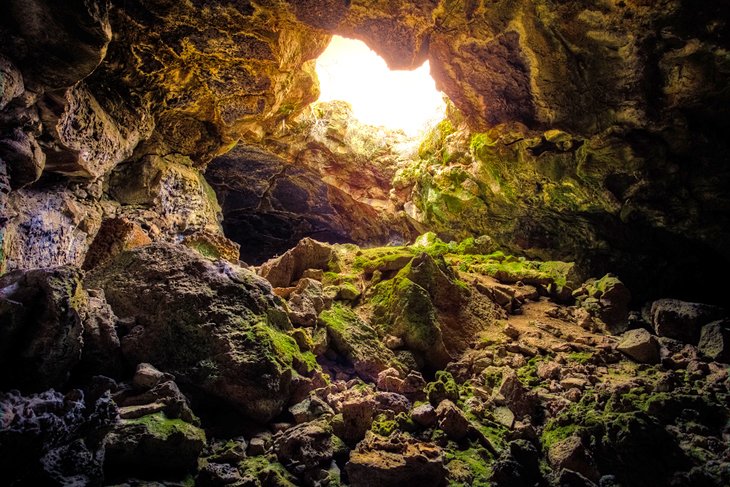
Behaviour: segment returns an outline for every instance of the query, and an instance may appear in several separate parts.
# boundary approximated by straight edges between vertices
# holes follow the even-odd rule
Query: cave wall
[[[707,265],[728,268],[728,210],[727,119],[729,72],[727,6],[709,1],[461,1],[395,2],[380,0],[267,1],[263,2],[133,0],[129,1],[10,2],[0,25],[0,163],[4,269],[79,263],[105,220],[122,218],[154,240],[179,241],[200,233],[222,237],[221,211],[200,171],[240,142],[285,164],[292,192],[303,191],[316,203],[286,209],[288,221],[308,222],[297,229],[287,223],[278,229],[293,239],[318,232],[333,239],[375,243],[407,240],[420,230],[435,229],[446,238],[488,232],[513,252],[585,261],[597,267],[650,270],[678,262],[701,278]],[[429,59],[434,79],[454,105],[452,149],[469,157],[451,158],[445,171],[427,157],[420,177],[406,185],[395,180],[396,166],[363,171],[367,185],[356,186],[353,176],[368,160],[326,146],[326,138],[313,143],[291,127],[301,122],[302,111],[318,96],[314,62],[333,33],[363,39],[395,68],[412,68]],[[454,193],[472,194],[475,206],[432,212]],[[574,144],[570,150],[555,149],[555,129]],[[456,186],[436,173],[469,172]],[[250,170],[254,160],[232,155],[225,160]],[[545,188],[570,188],[569,205]],[[491,143],[485,148],[470,143],[482,133]],[[253,226],[271,224],[253,217]]]

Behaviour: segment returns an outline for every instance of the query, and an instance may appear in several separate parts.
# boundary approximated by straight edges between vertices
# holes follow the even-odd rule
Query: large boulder
[[[369,487],[373,486],[392,487],[407,485],[440,486],[445,483],[446,471],[444,463],[442,450],[436,445],[425,442],[419,442],[405,435],[397,434],[388,438],[383,438],[368,432],[366,439],[360,443],[352,453],[346,467],[352,487]]]
[[[205,433],[199,428],[180,419],[171,419],[161,412],[134,419],[120,421],[104,440],[105,446],[104,467],[107,474],[128,476],[133,475],[148,476],[181,475],[187,472],[194,472],[197,468],[197,459],[206,443]]]
[[[314,372],[317,366],[312,353],[302,353],[294,340],[286,333],[291,326],[280,299],[274,295],[269,284],[251,272],[224,261],[211,261],[184,246],[158,243],[123,253],[89,274],[87,285],[104,290],[108,301],[117,316],[134,323],[131,329],[120,341],[126,361],[133,363],[147,362],[166,372],[174,373],[180,382],[194,385],[199,389],[231,403],[253,419],[267,421],[280,412],[290,397],[294,382]]]
[[[399,363],[393,352],[385,346],[373,327],[363,321],[349,308],[340,304],[336,304],[329,310],[323,311],[320,316],[320,321],[326,326],[332,348],[345,357],[352,363],[359,376],[365,380],[376,382],[381,372],[392,367],[403,370],[403,365]]]
[[[687,302],[674,299],[661,299],[654,302],[651,307],[651,321],[657,335],[682,341],[686,343],[697,344],[699,340],[702,326],[725,316],[726,312],[722,308],[705,304]]]
[[[328,265],[336,256],[332,246],[305,237],[293,248],[282,255],[266,262],[259,268],[258,273],[266,279],[275,287],[288,287],[299,279],[306,269],[317,269],[328,270]]]
[[[80,270],[70,267],[60,267],[54,269],[11,272],[0,278],[0,387],[4,390],[12,388],[33,391],[62,387],[68,379],[71,370],[79,361],[81,356],[83,327],[82,322],[88,307],[88,296],[82,287]]]

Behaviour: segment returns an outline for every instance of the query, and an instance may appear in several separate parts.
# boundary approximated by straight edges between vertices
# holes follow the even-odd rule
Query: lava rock
[[[660,359],[659,343],[654,336],[644,329],[636,329],[625,332],[622,336],[621,340],[615,348],[638,362],[653,364],[658,363]]]
[[[81,284],[82,272],[72,267],[59,267],[54,269],[39,269],[26,272],[15,271],[0,278],[0,362],[0,386],[4,389],[17,388],[27,391],[41,391],[51,387],[58,388],[65,384],[73,367],[80,361],[83,342],[82,338],[83,328],[82,320],[88,310],[88,296]]]
[[[439,486],[445,483],[446,469],[443,462],[443,455],[441,449],[430,443],[417,441],[404,435],[396,434],[388,438],[382,438],[370,433],[353,451],[345,468],[348,474],[351,487],[369,487],[373,486],[398,487],[405,485],[420,485]]]
[[[651,307],[651,319],[656,335],[671,338],[692,344],[697,344],[699,340],[702,326],[723,317],[725,313],[723,309],[715,306],[697,303],[693,303],[672,299],[661,299],[653,303]]]
[[[88,285],[104,289],[109,303],[117,316],[133,320],[136,324],[121,340],[124,357],[132,363],[147,362],[164,372],[172,373],[182,382],[191,383],[201,390],[229,402],[254,419],[267,421],[280,412],[291,394],[294,376],[313,374],[316,368],[313,356],[302,353],[294,341],[286,332],[291,326],[279,298],[273,295],[270,285],[251,272],[223,261],[212,262],[183,246],[159,243],[132,250],[121,254],[107,264],[92,271],[87,278]]]
[[[719,320],[703,326],[701,332],[698,348],[701,353],[712,360],[720,362],[730,362],[730,320]]]
[[[162,412],[131,420],[122,420],[104,439],[105,446],[104,469],[112,477],[122,475],[126,478],[136,475],[149,478],[163,478],[167,475],[179,475],[197,470],[198,458],[206,443],[205,433],[195,426],[178,419],[169,419]]]

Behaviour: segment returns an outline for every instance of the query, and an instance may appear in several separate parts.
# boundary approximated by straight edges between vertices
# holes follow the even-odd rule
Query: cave
[[[730,486],[730,324],[724,280],[730,271],[730,7],[714,1],[432,0],[421,2],[374,0],[68,0],[5,0],[0,21],[0,481],[3,485],[398,486]]]

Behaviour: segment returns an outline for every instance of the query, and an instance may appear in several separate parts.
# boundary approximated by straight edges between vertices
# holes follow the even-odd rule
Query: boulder
[[[352,487],[370,487],[374,486],[389,487],[399,487],[405,485],[439,486],[445,484],[446,471],[442,450],[437,446],[431,443],[418,441],[408,436],[397,433],[385,439],[372,433],[368,435],[351,454],[349,461],[345,466]]]
[[[359,376],[367,381],[376,382],[380,373],[392,367],[403,371],[403,366],[398,362],[393,352],[384,345],[375,330],[361,319],[347,306],[340,304],[335,304],[332,308],[321,313],[319,319],[327,328],[331,347],[351,362]]]
[[[326,421],[314,421],[292,427],[274,437],[274,450],[280,462],[285,466],[289,465],[302,466],[306,470],[311,470],[320,467],[328,466],[334,454],[332,429]]]
[[[323,294],[322,284],[318,281],[308,278],[301,278],[298,282],[295,288],[288,297],[289,317],[294,325],[312,327],[316,325],[319,314],[325,308],[325,304],[331,302],[331,300],[326,300]]]
[[[411,412],[411,417],[413,421],[422,426],[428,428],[432,426],[436,423],[437,419],[436,411],[433,406],[429,403],[424,403],[414,408]]]
[[[266,279],[275,287],[287,287],[301,278],[305,270],[316,269],[328,270],[328,265],[336,256],[332,246],[305,237],[296,246],[279,257],[270,260],[261,265],[258,270],[259,275]]]
[[[22,75],[15,65],[4,55],[0,54],[0,110],[2,110],[14,99],[20,96],[25,90]]]
[[[470,430],[471,424],[465,415],[454,403],[449,400],[443,400],[438,406],[435,411],[438,421],[438,427],[445,432],[448,437],[456,442],[466,437]]]
[[[730,362],[730,320],[725,319],[713,322],[703,326],[701,332],[698,348],[701,353],[712,360],[725,363]]]
[[[118,319],[107,302],[102,290],[88,290],[88,305],[82,317],[83,331],[83,347],[80,365],[76,368],[82,376],[89,377],[95,375],[103,375],[117,378],[123,371],[124,365],[121,350],[121,344],[117,332]]]
[[[215,233],[207,230],[202,230],[186,236],[182,239],[182,244],[187,246],[198,252],[205,257],[212,259],[223,259],[235,264],[239,264],[240,245],[230,240],[219,233]]]
[[[83,326],[82,321],[88,309],[88,296],[81,284],[82,271],[71,267],[11,272],[0,278],[0,389],[16,388],[26,391],[39,391],[51,388],[60,388],[65,384],[72,369],[81,359]]]
[[[617,344],[616,349],[638,362],[653,364],[658,363],[660,359],[660,355],[659,344],[656,338],[644,329],[636,329],[625,332],[622,336],[619,343]]]
[[[599,473],[594,460],[590,453],[585,447],[581,438],[577,436],[571,436],[550,446],[547,457],[550,463],[556,470],[565,469],[575,471],[593,480],[598,480]]]
[[[699,340],[702,326],[724,317],[726,313],[722,308],[704,304],[687,302],[674,299],[661,299],[652,303],[650,314],[653,327],[658,336],[671,338],[695,345]]]
[[[292,393],[293,378],[313,375],[318,367],[311,352],[302,352],[287,332],[291,327],[280,299],[274,295],[269,284],[251,272],[224,261],[211,261],[183,246],[157,243],[120,254],[110,262],[92,271],[87,278],[87,285],[104,289],[108,301],[117,316],[133,322],[134,326],[121,340],[125,359],[133,363],[148,362],[162,371],[174,374],[181,383],[188,383],[203,391],[229,402],[253,419],[267,421],[280,412]]]
[[[580,288],[573,292],[573,296],[577,299],[578,304],[605,323],[608,332],[615,334],[620,334],[628,328],[629,307],[631,300],[631,294],[627,287],[615,276],[610,273],[599,279],[591,279],[585,282]]]
[[[163,478],[167,475],[179,476],[196,470],[198,458],[206,443],[205,433],[199,428],[180,419],[170,419],[161,412],[135,419],[123,420],[117,424],[104,440],[105,447],[104,470],[111,477],[118,475],[128,478],[132,476]]]

